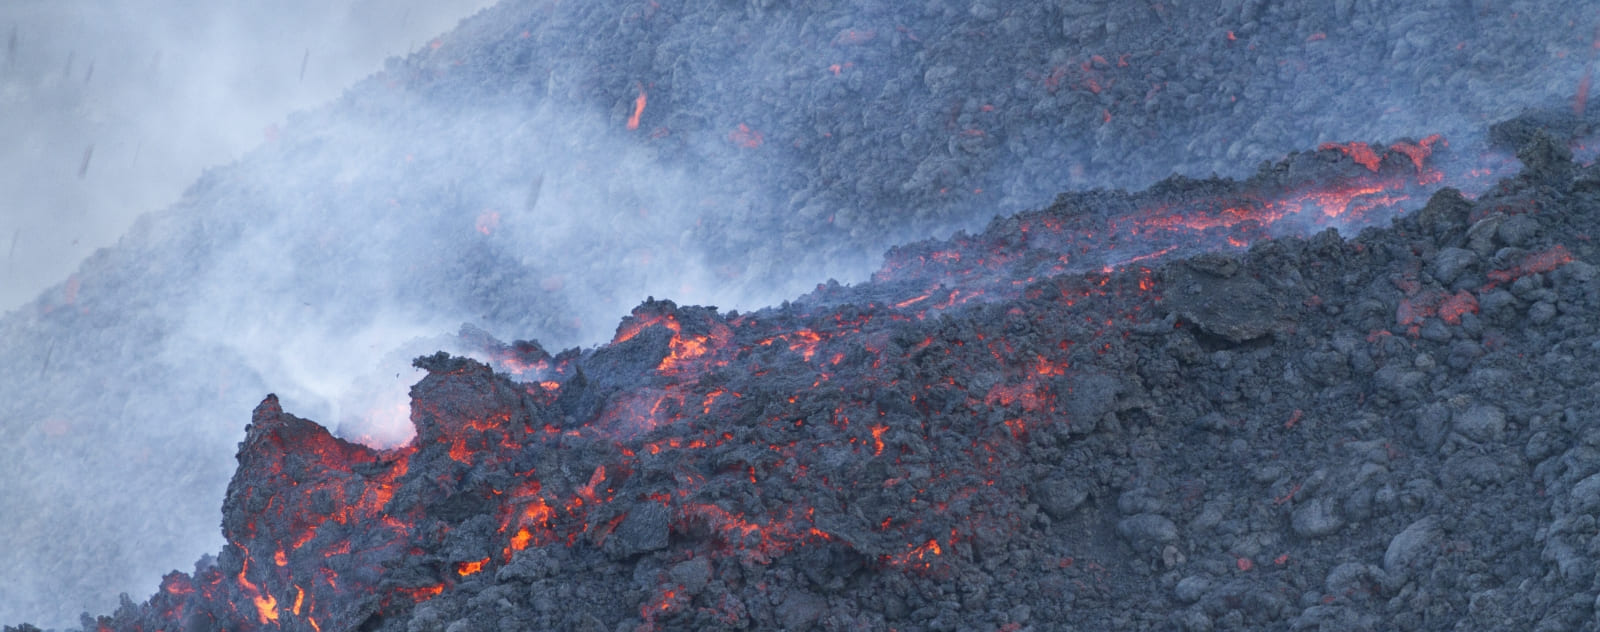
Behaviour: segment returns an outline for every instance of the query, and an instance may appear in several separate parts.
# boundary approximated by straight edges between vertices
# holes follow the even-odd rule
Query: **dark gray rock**
[[[1162,511],[1163,505],[1160,498],[1145,489],[1137,489],[1124,492],[1118,499],[1118,510],[1124,514],[1133,515],[1144,513],[1156,513]]]
[[[1420,566],[1428,561],[1436,540],[1440,537],[1439,519],[1433,516],[1428,516],[1414,522],[1392,538],[1384,554],[1383,567],[1386,574],[1392,579],[1403,579]]]
[[[1471,226],[1467,232],[1468,247],[1480,257],[1487,257],[1494,253],[1498,247],[1495,237],[1499,226],[1505,219],[1504,215],[1496,213],[1482,219]]]
[[[1556,278],[1563,282],[1588,283],[1600,275],[1600,268],[1586,261],[1574,260],[1555,271]]]
[[[1553,562],[1560,578],[1568,582],[1589,581],[1594,575],[1595,564],[1582,548],[1573,544],[1563,537],[1549,539],[1541,553],[1542,558],[1546,561]]]
[[[1212,581],[1207,577],[1200,575],[1191,575],[1178,581],[1174,589],[1174,595],[1181,603],[1191,604],[1200,600],[1212,587]]]
[[[791,590],[777,608],[777,614],[784,630],[807,630],[828,612],[828,604],[825,598],[805,590]]]
[[[1211,262],[1206,265],[1176,266],[1170,269],[1169,289],[1167,296],[1171,311],[1208,333],[1238,343],[1265,336],[1291,320],[1284,307],[1264,284],[1247,276],[1226,276],[1231,270],[1228,264]]]
[[[1059,478],[1053,478],[1042,481],[1030,488],[1032,498],[1052,519],[1061,520],[1067,518],[1088,498],[1088,486],[1081,481]]]
[[[1338,531],[1344,524],[1344,520],[1339,514],[1334,500],[1330,498],[1316,498],[1295,509],[1291,518],[1291,525],[1294,532],[1303,537],[1315,538],[1330,535]]]
[[[1417,413],[1415,428],[1419,440],[1424,448],[1430,452],[1436,450],[1442,445],[1450,427],[1451,415],[1449,407],[1441,403],[1433,403],[1425,406]]]
[[[614,559],[620,559],[651,551],[663,549],[668,545],[668,535],[670,514],[666,506],[653,502],[641,502],[635,504],[615,530],[606,540],[603,547],[607,554]]]
[[[1425,383],[1427,377],[1425,373],[1405,368],[1398,364],[1390,364],[1378,369],[1373,377],[1374,383],[1384,393],[1392,396],[1401,401],[1408,401],[1413,400],[1421,396],[1419,388]]]
[[[1454,427],[1456,431],[1469,438],[1476,441],[1491,441],[1499,439],[1506,426],[1506,416],[1504,411],[1498,406],[1487,404],[1477,404],[1454,416]]]
[[[1578,512],[1590,512],[1600,509],[1600,472],[1589,476],[1574,484],[1569,492],[1572,502],[1572,510]]]
[[[673,581],[682,586],[690,594],[697,594],[705,588],[711,577],[711,566],[709,560],[703,557],[697,558],[678,563],[669,570],[669,575]]]
[[[1209,632],[1214,629],[1213,620],[1204,612],[1197,609],[1188,609],[1177,615],[1175,623],[1183,632]]]
[[[1454,281],[1465,270],[1477,262],[1479,256],[1469,249],[1453,248],[1442,248],[1432,259],[1430,271],[1436,280],[1447,286]]]
[[[1543,325],[1551,321],[1557,314],[1557,310],[1555,306],[1549,302],[1540,300],[1529,308],[1528,313],[1528,319],[1532,324],[1539,325]]]
[[[1469,369],[1474,361],[1483,355],[1484,351],[1482,346],[1471,340],[1459,340],[1451,344],[1445,358],[1445,363],[1451,368],[1459,371]]]
[[[1170,520],[1157,514],[1138,514],[1119,521],[1116,528],[1118,534],[1137,549],[1143,549],[1155,544],[1165,544],[1178,540],[1177,526]]]
[[[1534,240],[1540,231],[1539,222],[1529,215],[1514,215],[1501,222],[1497,230],[1497,236],[1504,243],[1511,246],[1526,248],[1532,246]]]
[[[1324,579],[1324,588],[1329,595],[1348,597],[1355,596],[1368,591],[1369,587],[1374,584],[1381,571],[1372,565],[1358,562],[1344,562],[1332,568]]]
[[[1092,430],[1101,417],[1114,409],[1116,400],[1122,389],[1120,381],[1111,376],[1097,373],[1073,375],[1065,379],[1066,389],[1061,401],[1075,432],[1086,432]]]
[[[928,69],[924,74],[924,82],[930,92],[938,94],[951,90],[958,82],[959,69],[951,65],[939,65]]]

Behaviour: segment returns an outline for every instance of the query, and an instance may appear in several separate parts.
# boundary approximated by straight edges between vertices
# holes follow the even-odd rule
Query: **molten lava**
[[[627,130],[634,130],[638,129],[641,117],[647,104],[647,93],[641,85],[634,103],[634,109],[626,124]]]

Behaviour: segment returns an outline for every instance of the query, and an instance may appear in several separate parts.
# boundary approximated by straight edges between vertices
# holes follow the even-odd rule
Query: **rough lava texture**
[[[1036,261],[1071,262],[1075,220],[1116,202],[1138,209],[1188,189],[1207,196],[1282,179],[1293,159],[1244,182],[1173,180],[1141,194],[1063,194],[1052,207],[994,221],[982,234],[898,248],[872,283],[826,286],[782,306],[741,314],[652,300],[637,307],[606,346],[551,355],[536,343],[488,344],[505,370],[441,353],[415,361],[429,374],[412,389],[416,441],[382,453],[342,441],[266,399],[254,412],[224,507],[225,549],[189,574],[171,573],[152,599],[82,623],[85,630],[653,630],[657,629],[1568,630],[1597,626],[1593,513],[1600,509],[1600,444],[1593,381],[1599,344],[1600,167],[1574,164],[1564,144],[1539,131],[1518,153],[1526,168],[1474,201],[1446,188],[1415,212],[1346,240],[1336,232],[1260,240],[1244,250],[1037,275]],[[1339,174],[1343,152],[1324,152],[1330,173]]]
[[[1538,168],[1475,202],[1439,197],[1412,229],[1348,242],[1327,234],[1156,269],[1157,260],[1335,225],[1320,219],[1274,233],[1266,220],[1311,184],[1361,185],[1364,194],[1315,202],[1383,223],[1403,195],[1419,207],[1424,140],[1442,133],[1456,160],[1425,185],[1481,192],[1515,164],[1492,153],[1481,129],[1533,105],[1563,111],[1500,128],[1492,142],[1515,149],[1541,130],[1565,141],[1592,128],[1593,15],[1582,2],[915,2],[594,2],[507,2],[473,17],[320,110],[292,117],[262,149],[216,170],[36,301],[0,318],[1,505],[0,566],[21,576],[0,584],[0,618],[64,625],[81,610],[112,610],[109,597],[222,544],[212,526],[241,412],[270,390],[353,438],[345,413],[376,404],[356,396],[337,417],[310,387],[350,378],[327,368],[466,321],[500,338],[536,338],[555,348],[596,342],[645,294],[746,308],[795,296],[820,279],[864,280],[884,247],[1033,208],[978,235],[899,248],[885,281],[825,290],[740,320],[693,310],[676,322],[751,343],[753,325],[787,337],[749,351],[676,346],[661,325],[560,365],[557,435],[587,449],[547,484],[554,538],[583,535],[537,568],[507,575],[505,603],[583,607],[609,629],[626,616],[662,623],[726,612],[731,624],[845,620],[979,624],[973,604],[1035,604],[1006,614],[1005,623],[1046,622],[1129,599],[1179,600],[1186,626],[1295,611],[1312,591],[1337,597],[1306,616],[1402,618],[1401,610],[1458,612],[1460,595],[1366,589],[1400,575],[1347,568],[1332,590],[1300,555],[1346,533],[1374,534],[1348,560],[1377,565],[1389,537],[1431,514],[1396,564],[1469,559],[1438,551],[1462,526],[1451,472],[1517,473],[1514,463],[1457,456],[1539,432],[1546,450],[1567,451],[1584,407],[1545,411],[1557,398],[1521,393],[1522,362],[1588,362],[1586,333],[1565,334],[1581,283],[1560,261],[1587,257],[1576,210],[1583,170],[1552,155],[1530,156]],[[387,626],[413,612],[383,582],[410,557],[353,546],[337,589],[308,576],[292,545],[307,527],[276,526],[290,564],[279,567],[245,527],[230,523],[226,553],[191,581],[241,598],[244,545],[256,556],[244,578],[275,599],[283,625],[299,625],[291,576],[330,625],[381,612]],[[850,422],[790,448],[741,434],[684,463],[692,497],[636,509],[644,455],[633,443],[669,430],[565,438],[602,415],[672,419],[657,398],[749,433],[831,426],[834,407]],[[389,510],[356,479],[304,505],[267,504],[331,535]],[[770,578],[754,535],[713,535],[778,522],[800,530],[776,540],[814,558],[813,573]],[[416,612],[418,625],[490,612],[462,601],[510,567],[494,562]],[[1304,471],[1314,449],[1349,458],[1347,435],[1397,446],[1390,462]],[[1246,176],[1255,164],[1326,144],[1328,149],[1273,163],[1249,185],[1181,178],[1140,193],[1055,193],[1095,187],[1138,189],[1169,174]],[[743,384],[754,365],[792,382],[708,401],[707,375]],[[475,527],[432,513],[436,497],[396,493],[386,502],[426,508],[458,538],[510,529],[495,516]],[[370,478],[394,457],[341,447],[319,466]],[[1561,560],[1587,555],[1581,520],[1540,536]],[[563,508],[604,463],[615,505]],[[574,584],[562,598],[511,584],[618,573],[626,582]],[[670,379],[653,373],[673,354],[736,363]],[[358,585],[385,595],[365,616],[327,598]],[[1135,264],[1096,286],[1079,276],[1149,255],[1147,290]],[[824,601],[860,588],[851,581],[888,582],[854,610]],[[1216,447],[1224,460],[1177,476],[1197,444]],[[808,387],[836,356],[847,392]],[[749,479],[793,478],[794,491],[755,496]],[[449,497],[478,498],[499,483],[468,476]],[[1006,572],[1048,567],[1052,585],[1013,584]],[[681,583],[668,608],[642,612],[633,606]],[[949,409],[977,422],[923,427],[923,418]],[[1359,414],[1347,402],[1372,386],[1383,407]],[[1006,467],[949,470],[942,459],[985,464],[989,448]],[[1053,407],[1072,424],[1015,421]],[[1544,515],[1493,512],[1495,530]],[[857,375],[870,356],[903,375]],[[848,569],[911,568],[927,560],[931,569],[852,576]],[[440,574],[408,569],[404,587],[425,586]],[[1262,587],[1234,581],[1292,577],[1316,579]],[[1192,209],[1206,212],[1199,224],[1163,223]],[[1492,595],[1471,602],[1485,613],[1512,598]],[[879,467],[822,483],[818,472]],[[1471,569],[1484,587],[1520,585]],[[1049,302],[1065,290],[1085,315]],[[1526,337],[1575,341],[1553,352]],[[908,509],[945,502],[913,523]],[[1149,576],[1183,589],[1148,591]]]

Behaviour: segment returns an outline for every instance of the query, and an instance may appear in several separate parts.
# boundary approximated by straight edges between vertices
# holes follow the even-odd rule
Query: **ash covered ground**
[[[1592,604],[1576,604],[1590,566],[1582,519],[1584,393],[1532,372],[1588,376],[1583,225],[1590,171],[1541,157],[1538,169],[1498,191],[1491,176],[1516,170],[1481,131],[1526,107],[1556,105],[1556,113],[1503,128],[1502,150],[1529,144],[1528,128],[1550,128],[1560,152],[1585,131],[1595,15],[1575,3],[749,4],[691,9],[630,3],[503,3],[358,86],[330,107],[294,118],[274,142],[192,186],[185,198],[87,261],[75,276],[3,320],[5,567],[30,570],[0,588],[4,617],[66,626],[78,612],[113,609],[109,594],[155,591],[155,577],[220,549],[218,564],[196,570],[227,599],[128,605],[117,625],[156,621],[161,604],[187,604],[183,615],[261,625],[256,600],[272,597],[282,626],[303,626],[306,598],[329,625],[1278,626],[1325,617],[1329,627],[1592,621]],[[1399,232],[1267,242],[1235,262],[1134,266],[1078,288],[1089,271],[1162,250],[1161,235],[1104,232],[1056,270],[1047,256],[1019,254],[990,269],[936,257],[936,242],[890,254],[891,273],[875,283],[827,288],[735,327],[729,316],[653,302],[634,318],[726,328],[745,355],[691,374],[659,376],[663,356],[722,357],[673,346],[683,333],[658,323],[604,350],[569,357],[552,403],[470,363],[426,362],[422,398],[549,422],[524,438],[508,463],[459,463],[428,434],[457,435],[464,416],[417,419],[424,446],[405,460],[343,444],[342,461],[285,449],[285,462],[320,477],[316,466],[369,460],[335,482],[360,494],[277,508],[325,524],[360,524],[359,561],[326,562],[350,582],[308,583],[308,570],[358,527],[320,530],[299,558],[286,544],[283,565],[259,542],[282,546],[289,524],[247,529],[272,451],[262,431],[289,423],[263,405],[230,496],[225,545],[214,529],[241,413],[270,391],[343,436],[398,444],[407,434],[405,390],[416,378],[391,364],[356,382],[402,340],[453,330],[464,321],[502,339],[537,338],[552,348],[603,340],[643,294],[750,309],[792,298],[827,276],[861,281],[890,244],[1046,205],[1058,191],[1089,186],[1137,187],[1171,173],[1241,175],[1258,162],[1330,142],[1452,142],[1452,164],[1386,202],[1413,210],[1446,184],[1485,194],[1470,203],[1436,197]],[[1300,155],[1244,184],[1174,180],[1140,195],[1100,192],[1059,199],[1050,209],[1076,235],[1150,201],[1206,204],[1268,189],[1422,166],[1390,150],[1379,170],[1351,145]],[[486,497],[532,466],[549,475],[550,525],[510,523]],[[871,316],[879,339],[759,343],[840,309]],[[1003,222],[948,249],[1060,249]],[[682,430],[681,442],[713,423],[736,436],[652,462],[639,451]],[[1185,235],[1188,246],[1236,247],[1271,235],[1235,221]],[[787,381],[708,401],[708,378],[755,381],[763,365]],[[1110,324],[1078,323],[1045,296],[1087,291],[1078,305]],[[859,393],[812,386],[814,375],[841,353],[835,376]],[[787,455],[769,416],[809,429]],[[604,507],[560,514],[555,501],[605,493]],[[430,526],[374,527],[365,519],[410,512]],[[481,352],[483,334],[423,341]],[[508,561],[499,555],[525,527],[527,549]],[[460,576],[456,565],[486,559],[484,571]]]

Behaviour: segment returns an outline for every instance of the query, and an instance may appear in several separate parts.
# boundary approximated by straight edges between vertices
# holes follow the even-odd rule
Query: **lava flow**
[[[1446,145],[1442,137],[1430,136],[1418,142],[1396,141],[1380,153],[1366,143],[1328,144],[1314,153],[1298,154],[1244,183],[1171,179],[1132,200],[1103,200],[1088,194],[1076,202],[1085,210],[1054,208],[997,220],[978,238],[959,234],[948,242],[924,242],[895,248],[873,280],[884,283],[917,279],[958,288],[966,300],[983,293],[1014,296],[1017,289],[1037,279],[1067,272],[1107,271],[1134,263],[1148,265],[1162,258],[1241,249],[1263,238],[1311,233],[1331,227],[1348,233],[1392,219],[1402,210],[1402,203],[1431,194],[1446,177],[1431,161],[1436,148]],[[905,300],[920,301],[927,295],[917,295]]]
[[[850,288],[830,283],[792,303],[744,315],[650,299],[623,320],[609,345],[551,355],[536,343],[483,343],[502,374],[477,361],[440,354],[416,360],[429,375],[411,390],[416,438],[404,448],[380,451],[343,441],[316,424],[285,413],[271,395],[254,412],[224,508],[225,550],[191,575],[174,573],[150,601],[100,622],[116,629],[350,630],[376,628],[462,583],[529,571],[524,562],[555,548],[597,564],[652,556],[722,568],[762,568],[790,555],[826,559],[842,568],[936,578],[958,573],[1031,527],[1033,474],[1015,467],[1021,452],[1039,441],[1065,442],[1105,424],[1152,415],[1140,386],[1104,368],[1134,363],[1128,341],[1140,334],[1193,326],[1225,339],[1248,340],[1275,330],[1274,310],[1241,302],[1248,315],[1217,318],[1214,309],[1175,289],[1206,283],[1160,267],[1161,258],[1240,248],[1266,237],[1310,229],[1366,225],[1391,215],[1393,205],[1438,179],[1426,162],[1434,139],[1376,150],[1355,143],[1300,155],[1245,183],[1173,180],[1140,195],[1067,195],[1050,208],[995,221],[983,234],[897,247],[872,282]],[[743,605],[691,598],[706,582],[691,569],[664,577],[638,608],[646,629],[699,612],[739,622]],[[1453,325],[1478,305],[1471,292],[1421,296],[1398,316],[1402,326],[1438,317]],[[1490,277],[1497,283],[1553,269],[1572,259],[1564,250],[1532,254]],[[1103,577],[1103,566],[1059,564],[1087,583]]]

